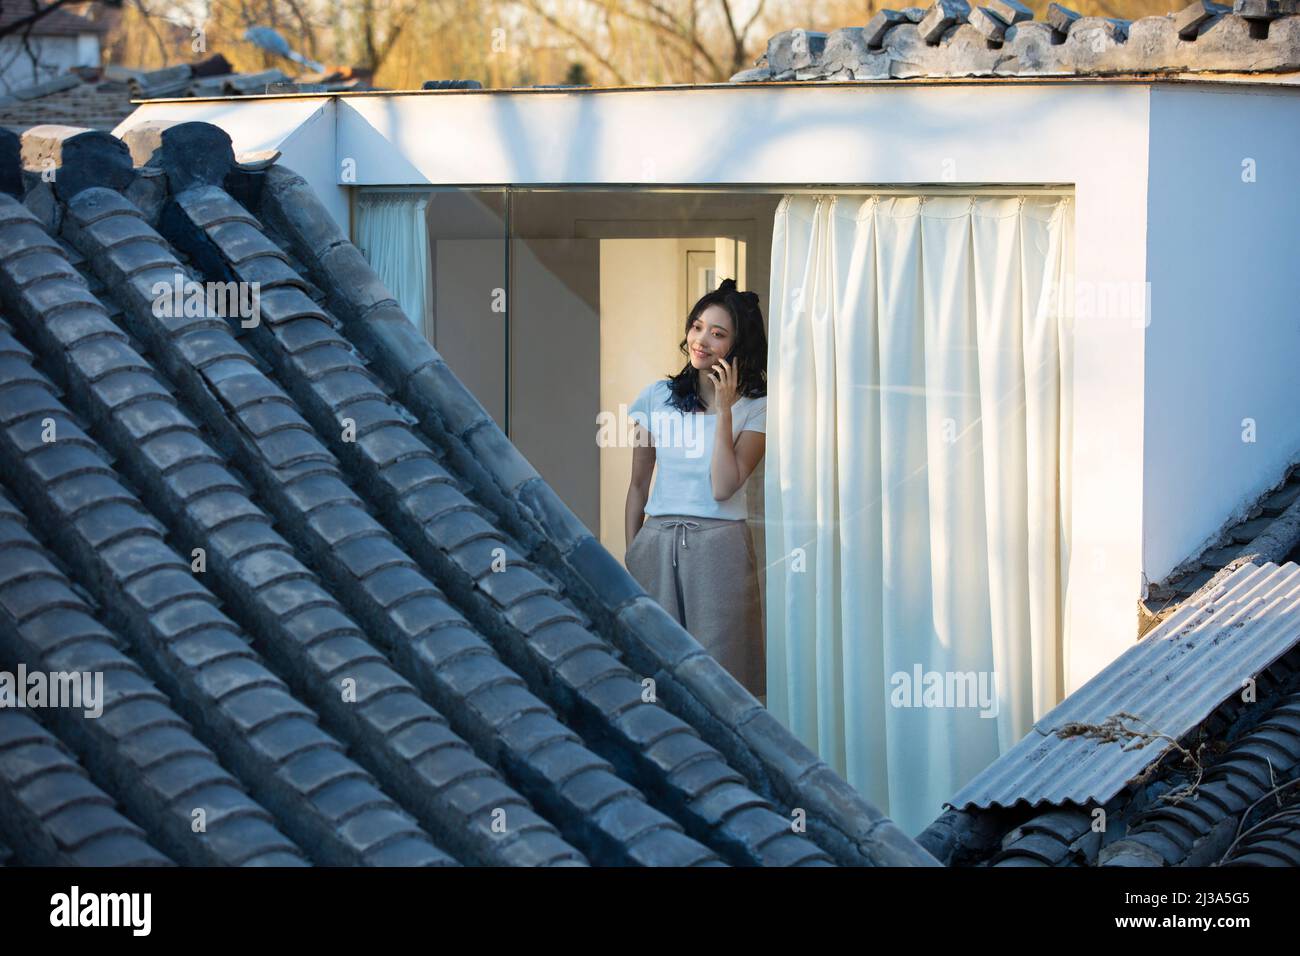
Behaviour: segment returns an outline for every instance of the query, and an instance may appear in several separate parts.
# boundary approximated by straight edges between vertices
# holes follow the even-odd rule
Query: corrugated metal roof
[[[1300,565],[1244,564],[1217,587],[1183,607],[1040,720],[1026,737],[963,787],[948,804],[956,808],[1074,803],[1105,803],[1173,746],[1168,738],[1141,739],[1126,731],[1164,735],[1177,741],[1243,687],[1243,681],[1260,673],[1300,642]]]

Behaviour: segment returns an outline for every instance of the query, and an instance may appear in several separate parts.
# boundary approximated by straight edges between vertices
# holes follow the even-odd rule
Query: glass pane
[[[726,278],[757,294],[768,336],[768,426],[779,431],[745,485],[745,503],[723,530],[734,535],[742,513],[754,550],[770,694],[755,690],[774,715],[855,786],[914,834],[937,813],[938,804],[1013,741],[1059,696],[1060,610],[1069,541],[1053,550],[1068,517],[1069,406],[1068,385],[1055,379],[1069,340],[1034,289],[1051,287],[1071,259],[1072,218],[1059,198],[844,193],[835,203],[772,192],[672,189],[408,189],[392,200],[359,198],[369,256],[403,264],[388,282],[441,353],[555,491],[616,557],[627,561],[627,510],[633,463],[631,405],[644,389],[686,367],[686,320],[693,305]],[[729,567],[688,598],[675,565],[654,580],[664,539],[644,533],[637,515],[636,575],[658,601],[716,618],[688,629],[711,651],[734,640],[717,619],[744,614],[754,593]],[[978,696],[933,704],[897,688],[931,686],[935,675],[954,688],[969,678]],[[418,247],[407,223],[424,200],[429,280],[421,306]],[[679,480],[692,469],[660,442],[650,496],[665,471]],[[736,550],[711,551],[702,539],[690,566],[707,577],[712,554],[740,565]],[[700,485],[670,501],[705,503],[684,515],[718,514]],[[771,294],[780,298],[782,318],[773,341]],[[732,617],[732,630],[761,631],[758,621]],[[771,473],[773,498],[765,501],[765,475]]]
[[[502,428],[507,427],[506,331],[508,315],[506,265],[507,193],[503,190],[438,189],[428,192],[427,219],[432,293],[428,337],[460,379],[466,384]]]
[[[624,439],[627,409],[646,384],[681,370],[687,359],[680,348],[688,312],[698,297],[729,276],[759,294],[765,308],[773,215],[781,195],[708,191],[520,189],[511,194],[510,437],[565,501],[611,552],[621,558],[625,551],[624,511],[631,471],[631,447]],[[762,543],[762,465],[749,480],[747,498],[757,547]],[[601,432],[602,420],[614,426]]]

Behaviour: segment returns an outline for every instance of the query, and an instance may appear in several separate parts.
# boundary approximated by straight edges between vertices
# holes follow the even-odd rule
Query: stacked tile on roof
[[[933,77],[990,77],[1208,73],[1293,73],[1300,70],[1300,12],[1292,0],[1236,0],[1231,6],[1202,0],[1162,16],[1147,16],[1132,21],[1116,17],[1083,16],[1057,3],[1049,4],[1043,21],[1018,0],[992,0],[986,7],[969,4],[964,0],[937,0],[928,6],[878,10],[865,26],[840,28],[828,33],[802,29],[786,30],[772,37],[755,67],[735,74],[730,82],[824,80],[832,82]]]
[[[168,865],[171,861],[150,844],[142,830],[118,812],[112,799],[94,784],[69,750],[53,735],[33,719],[12,709],[0,711],[0,811],[10,822],[6,828],[29,843],[24,849],[28,855],[63,865],[98,865],[151,866]]]
[[[0,814],[0,839],[21,863],[126,862],[424,865],[934,865],[932,859],[805,749],[646,596],[540,480],[412,326],[301,180],[285,169],[235,166],[228,137],[214,126],[146,124],[119,140],[105,133],[45,126],[24,136],[21,153],[30,168],[57,167],[53,183],[17,171],[19,143],[0,138],[0,262],[0,668],[104,670],[107,697],[99,720],[53,707],[31,712],[59,760],[38,800],[0,774],[0,796],[24,808],[24,829]],[[206,307],[171,309],[162,291],[193,282],[257,284],[257,322]],[[75,793],[97,808],[75,847],[49,822]]]
[[[127,812],[144,822],[151,842],[177,862],[198,865],[300,865],[303,857],[294,844],[276,829],[270,814],[248,798],[240,782],[220,765],[212,751],[197,740],[163,694],[125,650],[123,641],[96,620],[95,609],[28,528],[24,516],[8,497],[0,494],[0,666],[14,674],[18,663],[43,673],[103,672],[114,699],[100,718],[88,719],[74,710],[54,707],[40,713],[52,732],[78,754],[82,763],[114,794]],[[6,335],[0,337],[0,363],[9,399],[17,397],[30,373],[14,368],[15,359],[23,363],[29,355]],[[8,427],[19,413],[6,401],[2,427]],[[195,808],[204,809],[204,828],[195,831]]]

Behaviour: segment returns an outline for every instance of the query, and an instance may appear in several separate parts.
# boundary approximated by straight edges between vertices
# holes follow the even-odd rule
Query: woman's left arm
[[[737,400],[737,369],[725,360],[721,360],[710,375],[715,385],[715,400],[718,406],[718,419],[711,466],[711,478],[713,497],[719,501],[729,500],[750,476],[765,452],[765,433],[744,430],[733,443],[731,439],[733,428],[732,407]]]

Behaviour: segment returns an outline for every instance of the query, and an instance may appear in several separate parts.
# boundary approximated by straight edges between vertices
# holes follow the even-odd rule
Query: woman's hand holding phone
[[[708,374],[715,387],[715,401],[719,409],[730,409],[738,400],[738,367],[731,361],[734,351],[725,359],[719,360],[712,368]]]

